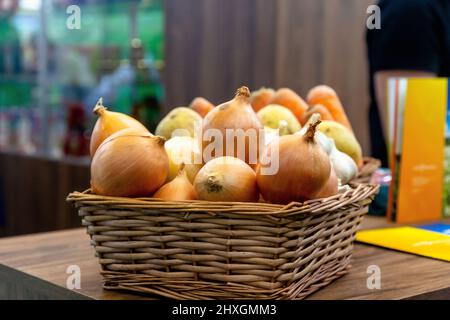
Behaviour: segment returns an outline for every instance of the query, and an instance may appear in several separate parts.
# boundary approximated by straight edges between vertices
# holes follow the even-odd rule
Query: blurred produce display
[[[111,110],[131,115],[154,131],[160,118],[160,106],[164,93],[160,74],[164,66],[164,35],[163,31],[164,19],[162,0],[95,1],[91,0],[75,1],[58,0],[40,1],[21,1],[15,0],[2,7],[0,14],[0,101],[0,148],[28,154],[43,153],[47,156],[60,157],[64,155],[85,156],[89,153],[88,142],[94,116],[91,111],[100,95]],[[69,15],[66,10],[71,5],[79,6],[81,14],[80,29],[67,29],[66,22]]]

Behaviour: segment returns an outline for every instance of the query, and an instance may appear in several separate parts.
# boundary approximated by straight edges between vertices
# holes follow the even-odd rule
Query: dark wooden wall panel
[[[171,107],[188,104],[192,98],[198,95],[203,95],[211,99],[215,104],[231,98],[236,88],[243,84],[248,84],[253,87],[274,84],[276,25],[276,2],[271,0],[231,0],[227,1],[205,0],[188,1],[184,0],[170,0],[166,2],[166,76],[167,106]]]
[[[364,149],[368,152],[367,108],[368,104],[367,71],[366,56],[364,39],[366,12],[367,7],[374,0],[169,0],[165,0],[166,18],[166,68],[165,72],[166,102],[167,109],[188,104],[193,97],[202,95],[216,104],[230,99],[238,86],[245,84],[256,90],[263,85],[274,87],[289,86],[304,96],[312,86],[323,83],[328,84],[337,90],[343,101]]]
[[[4,216],[0,224],[0,236],[6,236],[71,228],[81,226],[81,221],[75,209],[64,200],[71,191],[82,191],[89,187],[90,176],[88,164],[76,159],[72,161],[61,161],[37,157],[30,157],[13,153],[0,153],[0,198],[1,211]]]

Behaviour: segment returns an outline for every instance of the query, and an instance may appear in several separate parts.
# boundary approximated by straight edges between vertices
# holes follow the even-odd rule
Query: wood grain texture
[[[91,246],[89,238],[84,228],[77,229],[44,233],[14,237],[0,239],[0,264],[10,267],[48,282],[58,285],[59,287],[66,288],[66,282],[69,275],[65,272],[70,265],[76,265],[80,267],[81,273],[81,289],[75,291],[87,297],[100,299],[139,299],[140,295],[134,295],[113,291],[103,290],[102,285],[103,281],[100,272],[100,266]],[[42,283],[40,286],[36,284],[39,291],[45,290],[46,283]],[[7,292],[2,296],[0,298],[8,298],[9,293]],[[9,274],[4,274],[2,278],[8,278]],[[13,291],[13,295],[20,295],[20,293]],[[27,290],[33,290],[30,288],[24,288]]]
[[[65,288],[13,269],[0,264],[0,299],[17,300],[83,300],[90,299],[84,295],[80,294],[75,291],[68,290]]]
[[[325,288],[310,296],[309,299],[404,299],[418,297],[425,300],[429,297],[449,298],[446,294],[450,288],[450,263],[360,244],[356,244],[350,272]],[[102,289],[102,280],[99,273],[100,269],[97,259],[94,255],[94,251],[89,244],[89,238],[84,229],[69,230],[0,239],[0,264],[10,267],[64,288],[67,277],[66,270],[68,266],[74,264],[80,266],[82,275],[81,282],[81,289],[76,291],[86,296],[97,299],[148,299],[152,297]],[[381,269],[381,290],[368,290],[366,284],[368,275],[366,271],[369,265],[378,265]],[[383,227],[389,225],[381,218],[366,217],[363,223],[363,228]]]
[[[79,159],[58,160],[39,157],[26,156],[10,152],[0,152],[0,183],[2,211],[5,216],[3,223],[0,227],[0,236],[14,235],[39,232],[78,227],[80,223],[76,212],[65,200],[67,194],[75,190],[84,190],[89,184],[90,176],[88,163]]]
[[[173,107],[188,104],[196,96],[203,96],[217,104],[231,99],[236,88],[244,84],[255,90],[262,86],[277,87],[287,86],[292,88],[304,97],[310,88],[321,83],[333,86],[342,99],[360,142],[368,155],[368,126],[367,119],[368,97],[367,64],[364,37],[367,6],[374,0],[236,0],[222,1],[200,0],[169,0],[165,2],[166,23],[166,65],[165,76],[166,98],[166,112]]]

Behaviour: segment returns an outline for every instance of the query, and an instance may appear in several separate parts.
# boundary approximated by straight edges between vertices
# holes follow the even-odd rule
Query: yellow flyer
[[[361,231],[357,233],[356,240],[363,243],[380,246],[386,248],[405,252],[442,260],[450,262],[450,224],[432,224],[419,227],[402,227],[371,230]]]
[[[450,155],[449,122],[448,80],[443,78],[434,78],[432,79],[396,79],[390,82],[389,87],[388,115],[390,164],[393,180],[390,190],[388,209],[388,215],[394,220],[401,223],[410,223],[437,220],[449,213],[450,203],[449,178],[450,174],[449,163]]]

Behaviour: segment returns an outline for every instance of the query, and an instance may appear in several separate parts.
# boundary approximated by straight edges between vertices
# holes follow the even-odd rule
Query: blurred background
[[[95,120],[91,110],[100,95],[109,109],[131,114],[153,131],[160,118],[174,107],[188,105],[195,96],[203,96],[215,104],[231,99],[237,86],[246,85],[255,90],[262,86],[277,88],[285,86],[291,88],[304,97],[310,88],[321,83],[332,86],[340,95],[365,154],[370,154],[367,114],[369,98],[365,40],[367,8],[371,0],[95,0],[0,0],[0,236],[52,230],[80,226],[80,221],[75,211],[64,200],[70,191],[86,189],[89,185],[89,134]],[[70,29],[66,23],[71,13],[66,11],[71,4],[80,7],[80,28]]]

